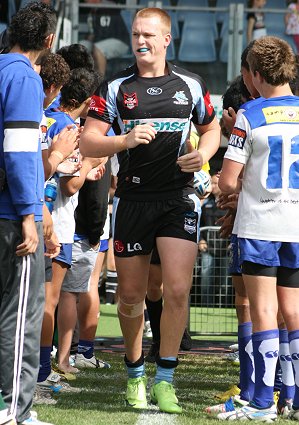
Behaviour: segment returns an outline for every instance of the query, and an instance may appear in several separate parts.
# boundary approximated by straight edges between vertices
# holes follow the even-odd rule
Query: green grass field
[[[226,335],[229,334],[234,334],[233,339],[236,339],[237,325],[237,321],[235,311],[234,309],[227,309],[199,307],[191,307],[190,312],[190,332],[203,335],[209,334],[214,336],[222,334]],[[101,314],[97,331],[97,336],[102,337],[116,337],[121,336],[121,332],[116,312],[116,305],[107,305],[103,304],[101,307]]]
[[[110,362],[112,366],[110,370],[83,370],[72,384],[82,389],[81,393],[60,395],[56,406],[36,406],[40,419],[51,422],[56,425],[136,425],[214,425],[219,424],[218,420],[207,417],[203,410],[208,405],[214,404],[213,394],[227,389],[229,385],[238,382],[238,368],[232,365],[222,356],[185,355],[180,357],[180,363],[175,376],[175,384],[178,396],[184,411],[182,415],[170,415],[159,412],[155,406],[149,405],[149,410],[138,413],[128,410],[124,405],[126,378],[122,356],[118,354],[99,353],[99,357]],[[147,365],[147,375],[152,383],[155,369],[153,365]],[[280,424],[287,424],[286,420],[279,420]]]
[[[137,413],[126,408],[124,402],[126,383],[126,376],[122,353],[104,353],[98,352],[98,357],[111,363],[111,369],[93,370],[85,370],[80,372],[76,381],[71,381],[71,385],[81,388],[81,393],[69,394],[63,394],[56,396],[58,403],[54,406],[35,406],[40,419],[58,425],[209,425],[219,425],[219,421],[209,417],[203,412],[205,407],[215,403],[213,395],[218,392],[226,390],[230,385],[238,382],[238,367],[232,365],[222,354],[212,355],[201,355],[191,354],[180,356],[180,363],[175,374],[175,385],[180,402],[184,410],[182,415],[172,415],[160,413],[155,406],[149,404],[149,410]],[[120,331],[117,319],[115,306],[103,306],[98,332],[99,336],[120,336]],[[155,370],[155,366],[150,364],[146,367],[150,385],[153,381]],[[279,424],[287,424],[286,420],[279,419]]]

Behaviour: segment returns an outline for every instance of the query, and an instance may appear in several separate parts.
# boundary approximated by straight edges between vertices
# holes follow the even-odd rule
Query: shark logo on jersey
[[[246,138],[247,135],[245,130],[235,127],[234,128],[231,134],[228,144],[235,147],[242,149],[243,149]]]
[[[171,98],[177,99],[174,102],[174,104],[181,105],[188,105],[188,99],[185,94],[184,91],[177,91],[173,97]]]
[[[131,94],[124,93],[124,106],[130,110],[138,106],[138,100],[136,92],[135,92]]]

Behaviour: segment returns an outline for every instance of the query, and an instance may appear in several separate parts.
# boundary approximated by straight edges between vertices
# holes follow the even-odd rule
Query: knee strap
[[[135,318],[140,316],[144,314],[144,301],[134,304],[129,304],[125,303],[120,299],[119,298],[118,306],[118,310],[120,314],[126,317],[131,318]]]

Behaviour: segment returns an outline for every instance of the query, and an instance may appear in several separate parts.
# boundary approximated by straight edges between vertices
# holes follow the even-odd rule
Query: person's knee
[[[128,303],[124,301],[124,300],[120,298],[117,305],[118,311],[121,315],[132,319],[140,316],[144,314],[144,300],[138,302],[132,303]]]
[[[165,304],[169,304],[175,307],[176,308],[185,308],[188,302],[189,294],[189,289],[182,285],[176,285],[166,291],[164,291],[164,300]]]

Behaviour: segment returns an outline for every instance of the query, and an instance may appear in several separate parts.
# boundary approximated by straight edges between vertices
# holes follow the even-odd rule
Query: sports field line
[[[138,419],[135,425],[179,425],[178,417],[177,415],[173,415],[160,412],[157,407],[157,412],[149,411],[150,412],[145,412],[139,415]]]

